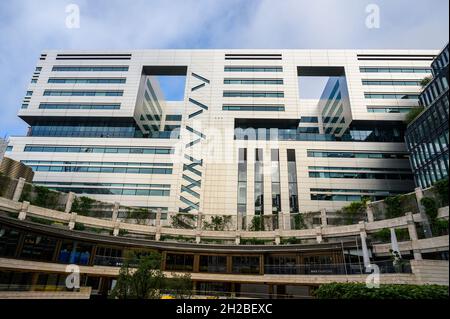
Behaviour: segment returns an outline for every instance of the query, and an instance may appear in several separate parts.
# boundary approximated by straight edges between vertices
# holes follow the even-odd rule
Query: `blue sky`
[[[26,134],[26,124],[17,118],[16,114],[41,51],[47,49],[124,49],[179,48],[336,48],[356,48],[441,49],[448,40],[449,11],[449,0],[308,0],[174,0],[168,1],[134,0],[130,1],[120,0],[16,0],[0,2],[0,136]],[[81,12],[80,29],[69,29],[65,27],[66,14],[65,9],[69,3],[78,4]],[[369,29],[365,27],[366,6],[373,3],[380,7],[380,29]]]

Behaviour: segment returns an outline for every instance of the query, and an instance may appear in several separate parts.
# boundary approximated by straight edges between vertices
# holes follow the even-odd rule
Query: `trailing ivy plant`
[[[384,202],[386,206],[386,217],[387,219],[399,217],[403,215],[403,208],[402,210],[403,199],[401,195],[396,195],[398,196],[389,196],[385,198]]]
[[[443,206],[447,206],[449,203],[449,191],[448,178],[446,178],[436,182],[433,186],[434,186],[434,190],[438,195],[442,203],[440,204]]]
[[[197,218],[195,215],[189,214],[177,214],[172,216],[171,217],[171,224],[173,228],[190,229],[192,229],[196,228],[194,224]]]
[[[149,211],[143,208],[135,208],[137,209],[132,209],[129,214],[129,218],[134,219],[136,220],[138,224],[144,224],[146,221],[150,216]]]
[[[92,208],[92,204],[96,201],[95,200],[88,197],[82,196],[83,197],[75,198],[71,210],[79,214],[84,216],[88,215]]]

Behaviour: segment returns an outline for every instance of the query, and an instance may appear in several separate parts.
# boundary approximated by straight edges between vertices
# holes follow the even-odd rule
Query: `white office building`
[[[56,189],[73,192],[124,205],[216,214],[245,215],[317,211],[324,208],[333,211],[365,196],[375,200],[391,194],[406,193],[415,189],[404,139],[405,116],[410,109],[417,106],[421,79],[431,74],[430,65],[438,50],[139,50],[122,52],[46,51],[40,56],[18,116],[31,126],[26,136],[11,136],[7,155],[32,167],[35,171],[34,182]],[[183,79],[182,99],[173,102],[170,97],[170,79]],[[314,81],[324,83],[322,93],[314,98],[307,96]]]

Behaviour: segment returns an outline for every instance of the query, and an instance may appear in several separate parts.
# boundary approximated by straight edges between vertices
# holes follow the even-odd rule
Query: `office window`
[[[49,90],[45,90],[44,92],[44,96],[123,96],[123,91],[67,91]]]
[[[51,71],[58,72],[124,72],[128,71],[128,66],[54,66]]]
[[[241,148],[237,151],[239,152],[238,157],[238,180],[237,209],[238,213],[246,214],[247,208],[247,149]]]
[[[255,215],[264,215],[264,174],[263,153],[263,149],[255,149],[255,158],[254,169],[255,175],[254,180],[255,211]]]
[[[120,109],[120,104],[103,104],[81,103],[42,103],[39,105],[39,109],[73,109],[94,110],[115,110]]]
[[[295,149],[287,149],[288,171],[288,179],[289,197],[290,213],[298,213],[299,211],[298,197],[297,174]]]
[[[241,66],[243,67],[237,66],[225,66],[224,69],[225,72],[282,72],[283,68],[280,66],[269,67],[257,66]]]
[[[126,83],[126,79],[124,78],[49,78],[47,83],[66,84],[122,84]]]
[[[254,91],[224,91],[223,93],[223,97],[248,97],[269,98],[283,98],[284,96],[284,92],[270,92],[260,91],[262,92]]]
[[[276,214],[281,211],[281,197],[280,176],[279,149],[271,149],[271,177],[272,199],[272,214]]]

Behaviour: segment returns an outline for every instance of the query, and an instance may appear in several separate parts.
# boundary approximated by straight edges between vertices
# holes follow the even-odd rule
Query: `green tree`
[[[144,253],[138,254],[134,253],[127,256],[120,270],[116,285],[113,290],[111,295],[113,298],[126,299],[156,299],[160,297],[160,290],[164,288],[164,284],[166,279],[161,269],[161,255],[155,251],[148,254]],[[137,263],[137,267],[134,270],[131,266],[131,263]]]

